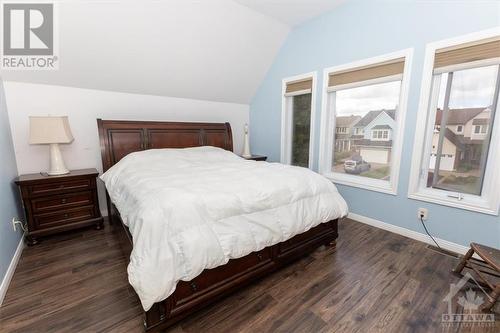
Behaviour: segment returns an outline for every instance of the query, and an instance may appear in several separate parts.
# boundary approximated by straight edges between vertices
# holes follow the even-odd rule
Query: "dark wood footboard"
[[[146,331],[159,331],[177,322],[196,311],[214,302],[246,285],[251,283],[296,259],[306,255],[322,245],[334,245],[338,234],[338,220],[333,220],[319,225],[302,234],[297,235],[291,239],[249,254],[241,258],[231,260],[225,265],[212,269],[207,269],[194,279],[188,282],[180,281],[177,285],[175,292],[165,300],[154,304],[152,308],[144,314],[144,324]],[[122,241],[122,248],[128,257],[132,249],[131,237],[127,227],[121,223],[120,217],[113,213],[112,223],[119,230]]]

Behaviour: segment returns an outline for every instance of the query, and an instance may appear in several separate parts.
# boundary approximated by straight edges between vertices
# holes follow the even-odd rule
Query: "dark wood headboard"
[[[229,123],[212,123],[178,122],[134,121],[108,120],[97,119],[100,141],[103,171],[107,170],[125,156],[130,153],[147,149],[168,148],[184,148],[202,146],[213,146],[233,151],[233,146],[231,128]]]

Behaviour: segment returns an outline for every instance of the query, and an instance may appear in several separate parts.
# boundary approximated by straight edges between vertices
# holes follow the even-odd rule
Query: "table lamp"
[[[251,158],[252,156],[250,151],[249,136],[249,131],[248,124],[245,124],[244,129],[244,146],[242,154],[243,159],[244,158]]]
[[[48,175],[61,175],[69,173],[69,171],[66,167],[59,147],[59,143],[71,143],[74,139],[69,125],[68,116],[39,116],[35,117],[30,117],[30,133],[29,144],[50,144],[50,170],[48,171]]]

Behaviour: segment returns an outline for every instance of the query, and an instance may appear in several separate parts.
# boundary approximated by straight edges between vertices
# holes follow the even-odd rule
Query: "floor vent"
[[[439,253],[450,257],[457,258],[457,260],[460,256],[457,253],[443,249],[437,248],[436,246],[428,245],[425,247],[427,248],[434,251]]]

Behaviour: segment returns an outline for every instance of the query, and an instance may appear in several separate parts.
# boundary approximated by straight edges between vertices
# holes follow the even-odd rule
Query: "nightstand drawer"
[[[62,210],[74,207],[93,205],[93,193],[90,191],[84,191],[86,192],[70,193],[48,197],[44,197],[33,199],[32,202],[33,212],[36,213],[49,211],[54,210]]]
[[[89,219],[95,217],[94,206],[85,206],[87,207],[78,208],[62,211],[52,212],[54,213],[34,214],[33,219],[37,227],[46,227],[53,226],[75,222],[80,220],[84,220]]]
[[[91,179],[80,179],[76,180],[66,180],[62,182],[49,183],[36,185],[31,186],[29,191],[32,196],[41,195],[45,195],[58,194],[62,191],[72,191],[90,189],[91,187]]]

